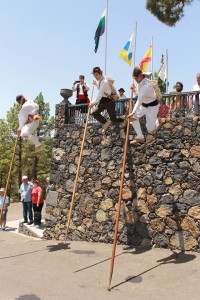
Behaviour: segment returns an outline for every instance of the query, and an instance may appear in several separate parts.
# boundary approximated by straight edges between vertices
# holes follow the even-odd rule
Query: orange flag
[[[143,72],[146,72],[148,64],[152,59],[152,46],[151,44],[147,51],[144,57],[143,57],[141,62],[140,63],[140,67]]]

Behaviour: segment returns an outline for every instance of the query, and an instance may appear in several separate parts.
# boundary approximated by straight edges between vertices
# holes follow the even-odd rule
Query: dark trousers
[[[41,205],[40,203],[38,207],[36,204],[33,204],[34,218],[34,224],[37,225],[41,225],[41,217],[42,217],[41,213],[43,205],[43,203],[41,203]]]
[[[87,113],[88,111],[88,106],[84,106],[86,105],[82,106],[83,107],[79,106],[81,107],[75,109],[79,110],[81,113]],[[81,104],[88,104],[87,99],[76,99],[76,105]]]
[[[23,209],[23,215],[24,221],[28,221],[28,217],[29,217],[29,221],[32,222],[33,220],[32,206],[32,202],[26,202],[22,201]]]
[[[102,124],[104,124],[107,122],[106,118],[105,118],[101,115],[101,111],[102,112],[106,109],[110,118],[111,122],[116,123],[120,123],[124,121],[123,118],[117,118],[116,115],[115,106],[115,102],[111,99],[104,97],[102,97],[102,98],[97,106],[94,110],[92,114],[94,118]]]

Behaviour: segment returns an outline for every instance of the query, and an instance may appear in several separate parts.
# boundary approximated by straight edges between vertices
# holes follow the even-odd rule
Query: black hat
[[[102,69],[101,71],[100,67],[94,67],[92,73],[93,75],[93,73],[97,73],[101,74],[102,73]]]
[[[117,91],[121,92],[125,92],[126,91],[122,88],[121,88]]]

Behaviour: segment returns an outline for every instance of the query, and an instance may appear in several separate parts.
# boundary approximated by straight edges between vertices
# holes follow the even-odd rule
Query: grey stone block
[[[56,207],[58,203],[58,192],[54,191],[49,191],[46,202],[47,202],[47,205],[51,206]]]

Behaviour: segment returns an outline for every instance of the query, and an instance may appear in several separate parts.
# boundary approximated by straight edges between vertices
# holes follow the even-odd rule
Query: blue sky
[[[73,82],[78,78],[79,74],[84,74],[87,81],[91,87],[93,78],[91,72],[92,68],[96,66],[104,67],[104,59],[105,35],[101,38],[98,52],[94,54],[94,36],[97,26],[106,4],[106,0],[75,0],[71,1],[61,0],[0,0],[0,34],[1,38],[0,57],[0,118],[5,118],[7,112],[15,101],[16,95],[22,93],[27,99],[34,99],[42,91],[45,101],[50,103],[52,116],[55,111],[55,105],[63,100],[60,94],[60,88],[71,88]],[[200,1],[195,0],[193,5],[186,8],[185,17],[172,28],[161,23],[145,9],[145,0],[136,1],[132,0],[109,0],[108,33],[107,75],[115,79],[115,85],[118,90],[122,86],[126,91],[126,95],[129,96],[129,87],[132,80],[132,68],[117,56],[133,32],[137,20],[136,66],[140,62],[151,42],[153,35],[153,71],[159,70],[161,57],[168,48],[169,62],[169,91],[173,91],[173,86],[178,80],[184,83],[184,91],[191,90],[196,81],[196,73],[200,72],[200,62],[199,49],[200,45],[199,36],[200,20],[199,16],[200,8]],[[75,103],[75,94],[69,101]]]

